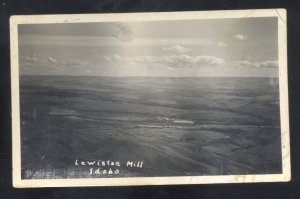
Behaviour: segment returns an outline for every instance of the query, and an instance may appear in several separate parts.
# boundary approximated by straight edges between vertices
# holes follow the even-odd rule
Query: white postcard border
[[[13,186],[17,188],[34,187],[55,187],[88,186],[118,186],[141,185],[201,184],[220,183],[281,182],[291,180],[290,155],[289,124],[288,97],[287,57],[287,42],[286,13],[286,9],[255,9],[253,10],[237,10],[215,11],[169,12],[147,13],[133,13],[111,14],[82,14],[60,15],[43,15],[11,16],[10,21],[11,62],[11,82],[12,104],[12,120],[13,182]],[[191,176],[169,177],[150,177],[106,178],[58,179],[37,179],[27,180],[21,179],[21,155],[20,122],[19,81],[18,30],[18,24],[73,23],[127,21],[142,21],[165,20],[209,19],[236,18],[263,17],[273,17],[278,17],[278,39],[280,103],[281,136],[282,148],[282,174],[239,175],[207,176]]]

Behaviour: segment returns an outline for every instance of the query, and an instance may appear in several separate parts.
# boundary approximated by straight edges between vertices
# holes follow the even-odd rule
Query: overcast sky
[[[55,24],[47,24],[19,25],[19,41],[20,73],[28,75],[84,75],[107,76],[223,76],[268,76],[278,77],[277,24],[277,18],[249,18],[247,19],[215,19],[193,20],[114,23],[113,22],[99,23]]]

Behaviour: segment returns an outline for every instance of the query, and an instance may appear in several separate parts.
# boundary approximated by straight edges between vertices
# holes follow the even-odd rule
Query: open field
[[[20,76],[22,172],[22,178],[62,178],[95,177],[160,176],[219,175],[281,173],[281,157],[280,134],[278,79],[264,78],[210,78],[206,77],[190,78],[155,77],[107,77],[59,76]],[[132,168],[121,165],[119,174],[114,176],[100,175],[90,175],[87,167],[74,164],[76,160],[88,161],[99,160],[119,161],[124,165],[128,160],[137,161],[143,161],[143,169]]]

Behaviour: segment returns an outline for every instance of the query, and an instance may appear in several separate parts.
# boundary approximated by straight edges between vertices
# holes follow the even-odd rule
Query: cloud
[[[171,45],[173,46],[165,47],[164,46],[163,50],[172,52],[181,53],[181,54],[186,53],[190,51],[191,50],[187,48],[180,45]]]
[[[123,57],[118,55],[114,55],[112,56],[105,56],[104,58],[108,61],[118,66],[120,65],[123,66],[139,66],[156,67],[165,68],[170,70],[178,68],[199,67],[209,67],[224,66],[226,62],[222,59],[217,57],[211,56],[202,56],[180,55],[158,56],[141,56],[127,57]]]
[[[277,68],[278,66],[278,61],[274,60],[270,60],[259,62],[250,62],[246,60],[242,60],[244,61],[237,61],[235,62],[238,67],[244,67],[261,68]]]
[[[56,75],[72,73],[73,74],[78,74],[91,73],[90,70],[91,63],[87,61],[78,59],[60,60],[50,56],[42,58],[40,56],[39,58],[35,55],[31,56],[21,57],[20,62],[20,73],[22,74],[33,75],[42,75],[47,74]]]
[[[278,61],[263,61],[265,62],[260,62],[258,65],[258,67],[265,68],[273,68],[278,67]]]
[[[32,64],[32,65],[35,64],[50,64],[48,63],[52,64],[57,63],[57,60],[54,58],[50,56],[46,58],[39,58],[34,54],[31,56],[29,56],[21,57],[20,62],[21,60],[21,64],[29,65]]]
[[[223,59],[212,56],[199,56],[181,55],[177,56],[175,55],[171,55],[173,56],[169,56],[165,57],[166,62],[175,65],[175,67],[188,66],[217,66],[224,65],[225,63],[225,61]],[[172,68],[172,65],[171,66]]]
[[[218,42],[217,45],[219,47],[226,47],[228,45],[226,43],[222,42]]]
[[[49,74],[51,74],[56,71],[57,71],[57,64],[54,64],[58,61],[57,60],[51,57],[45,58],[43,58],[37,57],[35,54],[31,56],[21,57],[20,62],[20,74],[33,75],[48,74],[48,71],[52,72]]]
[[[57,60],[52,57],[48,57],[47,60],[49,62],[53,64],[58,62],[57,61]]]
[[[240,34],[236,34],[235,37],[236,39],[241,40],[246,40],[247,38],[247,36]]]
[[[76,67],[76,68],[80,67],[84,67],[92,65],[91,64],[91,63],[87,61],[78,59],[72,59],[68,60],[62,60],[61,64],[68,67],[70,69],[72,69],[72,67]]]
[[[39,60],[35,54],[31,56],[21,57],[21,61],[30,62],[38,62]]]

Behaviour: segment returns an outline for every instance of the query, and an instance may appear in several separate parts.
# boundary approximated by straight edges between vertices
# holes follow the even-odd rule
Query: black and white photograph
[[[281,9],[255,10],[114,14],[15,16],[11,17],[12,107],[13,133],[13,171],[15,187],[66,186],[107,186],[222,183],[285,181],[290,180],[289,123],[288,114],[286,28],[285,10]]]

